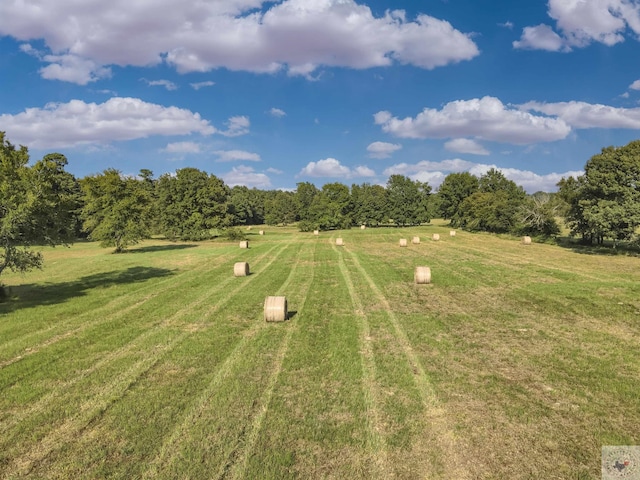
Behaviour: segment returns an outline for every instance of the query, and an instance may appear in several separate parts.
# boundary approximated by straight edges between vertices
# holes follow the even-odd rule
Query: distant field
[[[92,243],[45,250],[45,270],[1,277],[14,297],[0,304],[0,478],[193,478],[246,479],[326,478],[363,479],[599,479],[602,445],[640,445],[640,258],[621,255],[591,255],[548,244],[521,245],[517,239],[458,231],[454,238],[442,223],[430,226],[322,232],[319,237],[285,228],[267,228],[264,237],[249,231],[250,249],[240,249],[237,242],[170,243],[150,240],[119,256]],[[286,295],[292,317],[285,323],[264,323],[262,308],[267,295]],[[414,267],[431,266],[432,285],[413,284]],[[233,264],[248,261],[252,275],[233,278]],[[409,239],[408,248],[398,247],[399,238]],[[346,246],[335,247],[335,238],[342,237]],[[440,233],[440,242],[431,241],[431,233]],[[415,235],[422,237],[419,245],[410,244]]]

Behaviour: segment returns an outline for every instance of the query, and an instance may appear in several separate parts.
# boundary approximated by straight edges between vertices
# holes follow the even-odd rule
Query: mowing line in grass
[[[379,390],[376,386],[376,364],[370,340],[370,328],[361,299],[357,296],[351,276],[345,264],[342,252],[334,244],[333,248],[338,255],[338,265],[349,293],[354,312],[361,325],[361,332],[360,341],[362,353],[361,357],[362,369],[362,386],[367,414],[368,432],[368,438],[374,472],[373,478],[385,479],[390,477],[386,444],[381,432],[384,432],[384,424],[381,419],[380,403],[381,403]]]
[[[413,378],[421,397],[425,410],[425,415],[428,419],[433,433],[445,447],[443,462],[450,477],[462,480],[469,478],[468,472],[460,466],[463,455],[459,450],[454,433],[448,423],[445,412],[439,403],[431,382],[426,373],[405,332],[387,300],[371,277],[360,263],[356,254],[346,247],[345,251],[349,254],[355,266],[367,283],[385,312],[392,325],[395,336],[415,374]]]
[[[82,428],[97,416],[103,414],[106,409],[126,392],[139,378],[159,361],[162,357],[194,332],[183,332],[157,350],[156,354],[138,362],[108,385],[92,396],[92,400],[86,402],[79,408],[80,414],[67,420],[44,438],[27,453],[20,458],[15,458],[8,471],[28,472],[36,462],[46,457],[49,453],[69,440]],[[199,299],[176,313],[158,325],[137,338],[136,342],[151,336],[157,331],[171,324],[174,319],[202,303],[205,299]],[[110,354],[94,366],[85,374],[80,374],[74,384],[108,362],[120,357],[133,350],[137,347],[138,343],[130,343],[125,347]],[[226,294],[225,298],[208,310],[208,315],[219,309],[250,282],[255,277],[249,276],[237,287]],[[289,241],[284,247],[277,245],[261,256],[267,256],[270,251],[279,246],[281,250],[266,263],[265,268],[270,265],[291,245]],[[26,416],[38,410],[31,408],[22,415],[16,415],[13,421],[3,425],[3,429],[9,428],[17,423]],[[57,397],[54,390],[50,395],[42,398],[34,407],[45,408],[43,407]],[[232,280],[228,279],[225,284]]]
[[[208,299],[216,291],[212,290],[210,293],[185,306],[170,317],[154,325],[122,347],[103,356],[87,369],[75,374],[72,380],[65,383],[65,392],[73,386],[104,366],[123,357],[133,351],[139,349],[141,344],[155,335],[161,333],[176,320]],[[7,421],[1,425],[0,433],[5,435],[8,430],[28,416],[43,410],[50,403],[61,396],[62,392],[58,390],[53,390],[47,395],[42,397],[25,411],[15,414]],[[254,277],[249,276],[239,286],[226,296],[225,300],[212,306],[207,312],[207,317],[222,307],[231,296],[246,286]],[[288,244],[279,252],[270,258],[264,268],[268,268],[288,246]],[[217,286],[223,289],[226,285],[235,280],[233,277],[226,276],[224,280]],[[261,254],[256,260],[258,261],[268,256],[278,245]],[[148,298],[136,304],[145,302]]]
[[[142,474],[142,478],[159,478],[169,465],[175,462],[179,452],[178,443],[184,438],[185,434],[211,407],[210,403],[222,384],[230,379],[232,373],[241,359],[245,358],[245,351],[250,341],[256,337],[258,332],[270,327],[266,322],[258,322],[253,325],[247,334],[243,336],[217,370],[213,378],[187,413],[180,424],[175,427],[167,439],[162,445],[157,455]],[[242,470],[245,460],[252,448],[263,418],[267,410],[273,389],[285,354],[288,348],[290,338],[296,323],[286,322],[282,326],[286,331],[285,337],[280,343],[275,361],[275,366],[270,376],[266,389],[263,394],[258,411],[252,422],[248,436],[243,448],[239,446],[231,449],[226,456],[226,461],[220,464],[215,478],[222,478],[237,471]],[[291,269],[287,278],[278,290],[277,294],[284,294],[295,275],[302,249],[298,253],[298,258]],[[312,280],[307,280],[307,285],[301,297],[306,299],[306,291]],[[237,445],[242,445],[242,438],[236,438]],[[238,293],[239,288],[231,297]]]

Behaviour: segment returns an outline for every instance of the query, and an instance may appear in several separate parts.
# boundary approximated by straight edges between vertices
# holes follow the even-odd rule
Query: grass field
[[[602,445],[640,445],[640,258],[622,255],[594,255],[548,244],[521,245],[518,239],[460,232],[452,238],[443,223],[416,228],[351,230],[314,235],[283,228],[268,228],[265,235],[249,234],[250,250],[239,249],[237,242],[172,243],[149,240],[126,254],[114,255],[91,242],[45,250],[45,270],[1,277],[13,296],[0,306],[0,478],[185,478],[248,479],[325,478],[366,479],[600,479],[600,454]],[[286,295],[291,317],[284,323],[264,323],[262,305],[267,295]],[[433,283],[415,286],[412,273],[419,264],[431,267]],[[247,260],[253,274],[234,278],[233,264]],[[398,248],[398,239],[421,236],[421,244]],[[334,246],[337,236],[344,238],[345,247]],[[441,234],[440,242],[430,241],[432,232]]]

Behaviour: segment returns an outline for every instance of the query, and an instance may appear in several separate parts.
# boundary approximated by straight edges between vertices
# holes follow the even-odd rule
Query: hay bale
[[[419,266],[415,268],[414,275],[414,282],[417,284],[431,284],[431,274],[430,267]]]
[[[288,315],[287,306],[287,302],[286,297],[282,296],[269,296],[265,298],[264,307],[264,320],[268,322],[282,322],[286,320]]]
[[[314,230],[313,233],[316,237],[317,236],[319,235],[319,230]]]
[[[440,235],[438,234],[433,234],[432,236],[432,240],[435,241],[439,241],[440,239]]]
[[[455,230],[451,230],[450,232],[450,236],[452,237],[456,236],[456,232]]]
[[[265,233],[265,231],[264,230],[260,230],[259,233],[259,235],[264,235]]]
[[[407,240],[405,239],[400,239],[399,244],[400,247],[407,247]]]
[[[532,241],[530,236],[524,236],[522,240],[522,244],[527,245],[531,245]]]
[[[342,238],[337,238],[336,241],[336,245],[339,246],[344,246],[344,243]]]
[[[249,248],[249,242],[245,240],[240,242],[239,246],[241,249],[245,249]]]
[[[365,230],[366,229],[366,225],[361,225],[360,228],[361,230]]]
[[[248,226],[247,229],[249,231],[253,228],[250,226]]]
[[[412,244],[420,244],[420,237],[418,236],[414,236],[412,239]]]
[[[241,277],[248,276],[250,272],[249,265],[247,262],[236,262],[234,265],[234,276],[237,277]]]

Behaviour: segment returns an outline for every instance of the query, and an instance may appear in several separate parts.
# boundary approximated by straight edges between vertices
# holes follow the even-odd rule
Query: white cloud
[[[277,108],[274,107],[269,110],[269,114],[277,118],[280,118],[286,116],[286,112],[278,108]]]
[[[244,135],[249,133],[250,121],[247,116],[235,116],[229,118],[228,122],[226,123],[228,127],[226,131],[220,131],[221,134],[228,137],[234,137]]]
[[[178,87],[175,83],[168,80],[160,79],[162,80],[154,80],[140,79],[146,82],[149,86],[161,86],[165,87],[168,91],[172,91],[178,89]]]
[[[375,123],[382,126],[383,131],[402,138],[440,138],[475,137],[479,139],[516,144],[525,144],[554,141],[564,139],[572,130],[563,120],[534,115],[516,108],[507,107],[497,98],[487,96],[479,99],[453,101],[447,104],[440,110],[426,108],[414,118],[397,119],[389,112],[384,111],[374,114]]]
[[[359,166],[354,168],[353,170],[343,165],[337,160],[333,158],[328,158],[314,162],[309,162],[301,171],[298,176],[342,178],[365,177],[371,177],[375,176],[375,172],[371,169],[365,166]]]
[[[209,87],[215,85],[215,82],[211,81],[202,81],[204,82],[200,82],[190,83],[190,85],[193,89],[198,90],[205,87]]]
[[[142,1],[114,0],[110,1],[84,0],[80,9],[76,0],[59,0],[28,6],[17,0],[0,1],[0,35],[12,36],[20,41],[43,40],[53,58],[42,60],[57,65],[57,73],[46,67],[49,76],[76,82],[99,77],[105,65],[148,66],[166,62],[182,73],[208,71],[219,68],[269,73],[285,69],[291,74],[312,78],[311,73],[323,66],[361,69],[391,65],[395,62],[430,69],[474,58],[480,53],[470,35],[456,30],[449,22],[422,14],[410,21],[403,11],[389,11],[377,18],[368,6],[352,0],[285,0],[278,2],[267,0],[226,0],[187,2],[180,0]],[[90,63],[81,68],[61,64],[66,57]]]
[[[567,52],[568,48],[563,39],[547,25],[543,24],[531,27],[525,27],[520,40],[513,43],[514,48],[523,49],[537,49],[551,51],[555,52],[563,50]]]
[[[640,80],[635,80],[629,87],[629,89],[636,90],[640,90]]]
[[[232,187],[238,185],[243,185],[248,187],[265,188],[271,188],[271,182],[268,176],[262,173],[258,173],[251,167],[241,165],[233,168],[230,172],[223,174],[222,178],[226,184]]]
[[[261,161],[260,155],[250,152],[239,150],[220,150],[217,151],[212,152],[219,157],[217,161],[223,162],[234,161],[253,161],[257,162]]]
[[[551,50],[560,43],[567,49],[571,47],[584,47],[594,42],[598,42],[608,46],[612,46],[625,40],[625,35],[630,29],[636,39],[640,34],[640,2],[636,0],[548,0],[548,15],[555,20],[557,29],[563,36],[556,34],[550,27],[543,25],[525,28],[520,42],[513,42],[517,48],[539,48]]]
[[[15,115],[5,114],[0,115],[0,129],[7,132],[12,141],[34,148],[47,148],[75,146],[85,144],[97,144],[145,138],[156,135],[171,136],[195,133],[210,135],[217,131],[207,120],[203,120],[198,113],[175,107],[167,107],[150,103],[134,98],[114,97],[101,104],[89,103],[79,100],[73,100],[67,103],[48,104],[43,108],[29,108]]]
[[[388,168],[382,173],[387,176],[394,174],[406,175],[413,179],[429,183],[434,189],[438,188],[446,176],[450,173],[468,172],[479,177],[493,168],[502,172],[508,178],[524,188],[527,192],[546,191],[550,192],[557,190],[556,184],[563,177],[582,175],[583,171],[569,171],[562,173],[552,173],[541,175],[530,171],[511,168],[502,168],[495,165],[469,162],[461,159],[451,159],[439,162],[423,161],[413,164],[401,163]]]
[[[285,173],[281,170],[274,168],[271,167],[266,170],[269,173],[278,174],[282,174]]]
[[[454,139],[447,142],[444,145],[447,150],[458,153],[464,153],[478,155],[489,155],[490,152],[484,148],[484,147],[473,139],[459,138],[458,139]]]
[[[169,153],[185,153],[196,154],[201,152],[201,147],[199,143],[184,141],[186,142],[178,142],[170,143],[161,151]]]
[[[640,129],[640,108],[620,108],[599,104],[591,104],[584,102],[570,101],[572,102],[545,103],[531,102],[521,105],[522,110],[531,110],[558,117],[569,125],[577,129],[596,128],[609,128]]]
[[[394,144],[385,142],[381,142],[377,141],[372,143],[368,145],[367,150],[371,158],[376,158],[381,159],[388,158],[396,151],[402,148],[402,145],[398,144]]]
[[[503,23],[498,23],[498,26],[500,26],[508,29],[511,30],[515,27],[514,26],[513,22],[509,21],[507,21]]]

